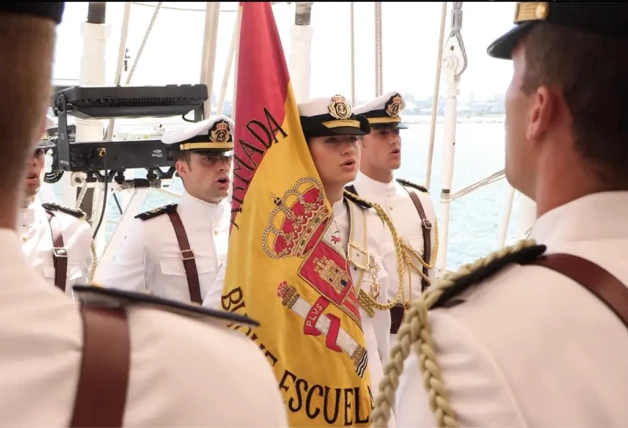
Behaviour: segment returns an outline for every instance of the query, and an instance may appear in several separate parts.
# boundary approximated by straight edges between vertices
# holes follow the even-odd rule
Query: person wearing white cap
[[[46,130],[40,139],[27,163],[24,204],[17,222],[23,251],[32,266],[52,284],[69,296],[72,296],[72,285],[77,284],[85,284],[89,281],[94,259],[92,251],[92,232],[84,212],[80,210],[51,203],[42,203],[38,195],[45,161],[45,152],[56,145],[49,139],[48,132],[54,128],[54,121],[46,115]]]
[[[404,99],[398,92],[394,91],[382,95],[367,103],[355,107],[354,112],[367,118],[371,127],[371,132],[360,139],[361,154],[360,171],[352,185],[348,186],[347,190],[379,204],[391,218],[401,240],[406,262],[403,300],[391,309],[391,344],[395,341],[397,332],[410,302],[418,297],[435,279],[435,266],[437,247],[436,218],[433,204],[426,188],[395,176],[394,172],[401,166],[402,141],[399,130],[408,128],[399,115],[405,107]],[[383,263],[389,271],[396,266],[395,245],[390,236],[385,236],[382,245]],[[398,287],[390,286],[388,299],[394,299]]]
[[[104,268],[95,281],[103,286],[138,291],[148,290],[158,296],[184,302],[193,302],[200,305],[214,284],[219,271],[224,268],[227,251],[230,209],[227,197],[230,185],[229,177],[233,152],[233,123],[227,116],[217,116],[182,128],[166,132],[162,138],[163,143],[178,147],[176,168],[185,190],[178,203],[163,206],[136,216],[129,233],[111,263]]]
[[[389,310],[376,310],[373,301],[383,305],[386,301],[388,276],[397,274],[396,268],[388,272],[381,263],[380,243],[385,235],[389,234],[375,209],[366,201],[346,194],[343,187],[355,179],[360,163],[360,150],[357,139],[371,132],[367,118],[353,113],[350,105],[342,95],[331,97],[317,98],[298,105],[301,124],[311,155],[321,180],[325,194],[332,207],[334,222],[332,226],[332,242],[340,253],[344,254],[349,264],[349,269],[354,287],[361,297],[359,310],[368,358],[368,364],[372,395],[377,396],[379,381],[383,375],[382,358],[388,354],[388,343],[390,327]]]

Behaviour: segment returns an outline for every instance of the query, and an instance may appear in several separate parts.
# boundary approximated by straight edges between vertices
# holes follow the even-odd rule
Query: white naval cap
[[[234,143],[233,137],[234,123],[230,118],[222,115],[209,118],[203,121],[165,132],[161,140],[165,144],[179,144],[179,150],[221,152],[233,151]]]
[[[370,126],[365,117],[357,116],[352,111],[352,107],[343,95],[336,95],[332,97],[326,97],[316,98],[300,104],[298,104],[298,108],[303,131],[306,138],[331,136],[338,135],[364,135],[370,133]]]
[[[408,127],[401,120],[399,114],[405,107],[405,102],[400,94],[394,90],[378,97],[371,101],[354,108],[354,114],[366,116],[372,128],[382,128],[405,129]]]
[[[52,117],[46,114],[46,119],[45,130],[43,134],[37,144],[36,149],[42,149],[54,147],[57,145],[50,140],[50,135],[49,131],[57,128]]]

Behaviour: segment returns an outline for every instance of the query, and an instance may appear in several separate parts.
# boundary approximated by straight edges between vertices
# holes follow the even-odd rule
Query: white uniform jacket
[[[81,211],[52,204],[46,204],[54,216],[52,220],[54,225],[62,235],[64,246],[67,253],[67,263],[65,287],[65,292],[68,296],[72,296],[72,286],[77,284],[84,285],[88,284],[93,259],[91,250],[92,232],[90,225],[81,217],[85,214]],[[37,197],[28,207],[22,210],[18,222],[18,229],[22,245],[22,250],[31,266],[47,280],[50,284],[54,285],[56,271],[53,258],[53,241],[49,215]]]
[[[284,406],[270,365],[255,343],[240,333],[225,329],[223,321],[206,317],[193,319],[161,310],[143,307],[131,307],[127,309],[130,334],[130,369],[123,426],[146,427],[286,427],[287,423]],[[0,340],[4,351],[0,353],[0,426],[68,427],[72,416],[83,348],[83,330],[77,302],[68,299],[48,284],[33,270],[20,250],[20,239],[13,230],[0,229],[0,312],[5,321],[0,332]]]
[[[426,217],[430,223],[430,238],[431,258],[435,257],[433,250],[436,237],[434,226],[436,222],[434,207],[429,194],[407,185],[403,186],[396,180],[386,183],[379,182],[372,179],[360,172],[353,184],[358,195],[369,201],[379,204],[391,220],[401,241],[414,250],[425,260],[424,253],[423,222],[410,196],[409,192],[416,194],[422,204]],[[388,301],[394,301],[399,285],[397,270],[397,258],[391,233],[387,229],[381,242],[382,260],[384,265],[389,274]],[[404,294],[402,300],[396,303],[400,304],[413,300],[420,296],[422,288],[422,277],[406,264],[404,279]],[[423,267],[417,259],[412,256],[412,263],[423,272]],[[435,269],[428,270],[428,276],[431,282],[435,281]],[[395,340],[396,334],[391,334],[391,347]],[[430,259],[424,261],[430,264]]]
[[[613,312],[587,289],[563,275],[544,267],[513,264],[457,295],[452,307],[430,310],[429,317],[436,354],[446,389],[460,427],[628,427],[628,329]],[[586,196],[545,213],[534,224],[531,236],[536,242],[547,246],[547,253],[567,253],[582,257],[601,266],[628,285],[628,192],[606,192]],[[400,427],[435,426],[435,420],[430,410],[416,355],[413,351],[406,361],[396,398],[395,415]]]
[[[404,186],[395,179],[388,183],[382,183],[374,180],[360,172],[357,176],[356,180],[352,183],[360,196],[369,201],[379,204],[392,221],[398,235],[402,241],[417,252],[423,259],[424,251],[423,231],[421,219],[408,191],[415,193],[418,197],[432,226],[430,230],[431,246],[433,247],[435,240],[435,230],[433,226],[436,222],[434,206],[428,193],[420,191],[410,186]],[[410,269],[406,269],[406,274],[404,280],[404,299],[414,300],[421,295],[421,276],[417,273]],[[396,272],[396,258],[394,245],[390,233],[386,233],[382,244],[383,250],[382,260],[387,270]],[[397,291],[396,283],[390,285],[388,299],[393,300]],[[431,281],[435,281],[435,269],[430,269],[428,275]],[[418,267],[422,266],[414,259],[413,263]]]
[[[184,302],[191,302],[187,277],[182,254],[172,223],[168,215],[161,213],[145,220],[135,218],[129,232],[112,262],[103,268],[96,278],[96,282],[104,286],[133,291],[149,291],[158,296]],[[229,204],[226,200],[218,204],[210,204],[193,197],[186,192],[181,196],[177,209],[193,252],[198,274],[201,296],[205,296],[210,291],[220,270],[224,268],[227,252],[229,221]]]

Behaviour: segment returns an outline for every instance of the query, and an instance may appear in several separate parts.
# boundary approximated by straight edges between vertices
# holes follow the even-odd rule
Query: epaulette
[[[354,203],[360,207],[364,209],[367,209],[372,208],[372,204],[358,197],[356,193],[351,191],[352,188],[355,192],[355,188],[352,186],[347,186],[344,191],[344,197],[348,200]]]
[[[55,212],[62,212],[64,213],[80,219],[86,219],[86,213],[80,209],[68,207],[54,203],[42,203],[41,205],[45,210]]]
[[[144,221],[145,221],[159,216],[171,212],[176,211],[177,207],[177,204],[167,204],[169,205],[162,206],[139,214],[134,217]]]
[[[260,324],[247,316],[230,312],[206,308],[172,300],[145,293],[128,291],[103,287],[95,285],[77,285],[72,288],[75,296],[83,306],[110,308],[118,308],[123,309],[130,306],[141,307],[148,307],[165,311],[189,317],[200,318],[209,318],[223,320],[229,323],[239,324],[256,327]]]
[[[496,259],[484,266],[456,280],[453,285],[446,289],[430,308],[431,309],[442,307],[450,307],[462,301],[454,298],[472,286],[479,283],[493,275],[508,265],[513,264],[521,264],[528,263],[536,259],[546,251],[546,245],[535,245],[533,246],[525,247],[518,251]]]
[[[429,193],[428,189],[423,186],[417,184],[404,179],[398,178],[397,177],[396,181],[403,186],[405,186],[413,188],[425,193]]]

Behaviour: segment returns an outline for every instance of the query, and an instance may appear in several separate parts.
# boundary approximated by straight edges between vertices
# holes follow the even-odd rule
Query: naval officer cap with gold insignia
[[[372,128],[377,129],[385,128],[390,129],[408,129],[407,125],[402,122],[399,114],[405,107],[405,103],[402,96],[396,90],[382,95],[370,102],[361,105],[354,108],[355,114],[362,115],[367,118]]]
[[[51,139],[50,131],[56,129],[54,121],[49,115],[46,115],[46,124],[45,129],[46,129],[44,133],[41,137],[37,144],[36,149],[47,149],[57,146]]]
[[[301,125],[306,139],[317,137],[327,137],[343,135],[351,135],[358,136],[370,133],[370,126],[368,122],[364,117],[354,114],[351,106],[344,96],[340,95],[336,95],[330,98],[324,97],[320,98],[316,98],[298,105]]]
[[[628,2],[624,1],[570,2],[553,2],[517,2],[514,21],[515,27],[492,43],[487,50],[490,56],[500,59],[511,59],[511,53],[518,43],[530,30],[536,24],[542,22],[569,27],[584,31],[612,37],[628,38]]]
[[[161,140],[164,144],[173,145],[177,144],[180,151],[199,152],[206,154],[229,155],[234,147],[233,133],[234,127],[234,123],[230,118],[220,115],[177,129],[165,132]]]

